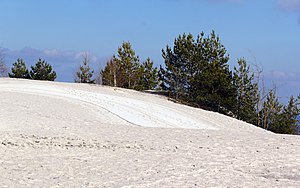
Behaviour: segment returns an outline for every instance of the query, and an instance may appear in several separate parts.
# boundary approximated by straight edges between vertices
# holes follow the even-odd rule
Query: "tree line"
[[[0,62],[2,68],[0,72],[1,72],[1,77],[4,77],[8,75],[11,78],[21,78],[25,79],[42,80],[54,81],[57,77],[56,73],[53,69],[52,71],[52,66],[44,60],[40,59],[38,59],[38,60],[34,66],[31,66],[31,70],[29,71],[26,66],[25,61],[22,59],[18,58],[14,64],[13,62],[13,68],[12,66],[11,72],[8,72],[6,67],[5,64]]]
[[[146,90],[158,90],[164,93],[177,102],[225,114],[277,133],[292,134],[297,134],[297,117],[300,113],[299,105],[300,95],[296,97],[291,96],[287,105],[281,104],[278,99],[275,87],[267,91],[264,86],[260,70],[253,71],[244,58],[237,59],[237,65],[231,70],[229,66],[229,56],[218,35],[213,30],[208,37],[202,32],[195,39],[192,34],[187,34],[179,35],[174,41],[173,48],[167,45],[165,49],[162,49],[162,56],[164,60],[164,64],[159,67],[154,67],[153,61],[149,58],[142,62],[133,49],[130,42],[125,42],[117,49],[117,54],[108,60],[98,76],[94,79],[94,71],[90,68],[88,55],[83,55],[83,60],[75,76],[75,82],[82,83],[98,83],[111,86],[137,90],[141,91]],[[14,64],[9,76],[17,78],[27,78],[45,80],[55,80],[56,74],[52,69],[51,65],[47,64],[44,60],[39,59],[35,66],[31,66],[31,71],[27,71],[24,61],[19,58]]]

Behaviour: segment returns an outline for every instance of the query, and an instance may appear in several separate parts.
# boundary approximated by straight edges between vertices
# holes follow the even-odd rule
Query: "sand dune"
[[[0,79],[0,177],[1,187],[212,187],[296,187],[300,185],[300,136],[277,135],[240,121],[219,114],[174,103],[163,97],[124,89],[90,85],[10,79]]]

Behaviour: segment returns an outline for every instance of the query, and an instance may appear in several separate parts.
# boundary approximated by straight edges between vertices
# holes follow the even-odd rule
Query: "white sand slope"
[[[248,187],[296,187],[300,185],[300,136],[277,135],[240,121],[215,113],[176,104],[163,97],[123,89],[90,85],[61,83],[11,79],[0,79],[0,177],[1,187],[207,187],[211,186]]]

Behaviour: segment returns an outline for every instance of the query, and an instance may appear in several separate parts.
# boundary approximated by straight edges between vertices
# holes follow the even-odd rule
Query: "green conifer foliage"
[[[242,59],[238,59],[238,68],[234,66],[234,85],[236,89],[237,93],[237,103],[235,113],[238,119],[246,121],[254,124],[257,122],[256,119],[257,114],[256,109],[257,102],[258,98],[258,87],[257,83],[254,82],[254,73],[250,74],[250,66],[248,66],[245,59],[241,58]]]
[[[140,64],[139,63],[139,57],[135,55],[135,51],[132,48],[131,44],[128,42],[123,42],[122,46],[118,48],[118,53],[117,57],[114,57],[114,60],[117,61],[120,66],[119,72],[120,76],[119,78],[118,85],[120,87],[131,89],[135,88],[136,84],[137,84],[138,72]]]
[[[273,90],[271,90],[268,95],[266,100],[263,105],[263,111],[262,109],[263,116],[262,114],[263,120],[262,119],[263,124],[263,128],[266,129],[274,131],[280,122],[279,121],[280,115],[283,107],[284,106],[280,104],[278,99]]]
[[[283,110],[279,120],[279,122],[276,127],[272,127],[272,129],[271,130],[278,133],[287,134],[296,134],[297,132],[298,122],[297,118],[300,112],[299,108],[298,107],[298,100],[291,96],[289,101],[287,105],[283,107]]]
[[[165,65],[164,67],[160,66],[160,76],[168,92],[176,99],[182,100],[210,110],[222,112],[227,114],[235,109],[236,92],[233,83],[232,73],[229,69],[228,61],[229,57],[225,48],[220,42],[219,37],[212,31],[211,35],[206,38],[203,32],[198,36],[196,42],[191,34],[188,35],[184,34],[175,39],[173,50],[167,45],[166,50],[162,50],[162,55],[164,59]]]
[[[138,72],[138,79],[139,79],[135,88],[137,90],[154,90],[158,83],[158,71],[156,67],[153,67],[153,60],[152,62],[150,58],[147,58],[147,60],[143,62],[143,63],[140,67],[139,71]]]
[[[229,69],[228,60],[229,62],[229,57],[225,48],[220,42],[219,38],[213,30],[209,37],[205,38],[203,32],[197,39],[197,45],[196,70],[194,81],[192,87],[196,95],[197,102],[210,108],[210,109],[228,114],[228,112],[233,111],[236,103],[236,92],[233,83],[232,73]]]
[[[104,68],[101,72],[102,84],[104,85],[108,85],[112,86],[138,90],[149,90],[153,89],[157,86],[158,80],[158,72],[157,68],[153,67],[153,62],[148,58],[141,66],[139,59],[139,57],[135,55],[135,51],[132,48],[130,42],[124,42],[121,47],[118,48],[118,53],[117,57],[115,56],[109,60]]]
[[[111,58],[107,63],[104,69],[102,70],[101,71],[102,83],[103,85],[107,85],[116,87],[120,85],[119,81],[120,79],[120,71],[119,73],[120,67],[120,63],[119,65],[118,61],[115,61],[115,58]]]
[[[31,66],[30,77],[35,80],[46,80],[53,81],[55,80],[57,76],[56,77],[56,72],[52,70],[52,66],[45,61],[46,60],[39,59],[35,65],[33,66]]]
[[[164,59],[165,67],[160,66],[160,76],[166,88],[172,97],[174,97],[176,100],[181,99],[187,99],[187,95],[190,94],[191,82],[192,77],[195,71],[194,68],[194,61],[196,50],[196,45],[194,42],[193,36],[190,34],[182,34],[184,35],[179,35],[179,37],[175,39],[173,50],[167,44],[166,50],[162,49],[162,56]]]
[[[274,91],[272,90],[271,90],[268,95],[266,100],[264,103],[262,111],[260,113],[262,118],[261,123],[262,121],[262,128],[269,130],[276,133],[285,134],[297,134],[298,121],[297,118],[299,116],[300,112],[298,99],[295,99],[292,95],[287,105],[285,106],[279,103],[278,97],[276,96]]]
[[[28,68],[27,70],[25,62],[23,59],[19,59],[19,57],[15,63],[13,63],[13,66],[11,70],[11,73],[9,73],[9,77],[14,78],[21,78],[28,79],[30,78]]]
[[[76,73],[75,78],[75,82],[80,83],[94,83],[95,81],[95,79],[92,79],[94,72],[95,71],[91,69],[89,65],[89,59],[87,54],[84,54],[83,57],[82,65],[80,65],[80,67],[78,71]]]

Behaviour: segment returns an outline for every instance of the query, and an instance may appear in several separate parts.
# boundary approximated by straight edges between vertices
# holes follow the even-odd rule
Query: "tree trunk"
[[[114,80],[114,87],[118,86],[117,85],[116,75],[116,71],[114,71],[114,76],[113,74]]]

